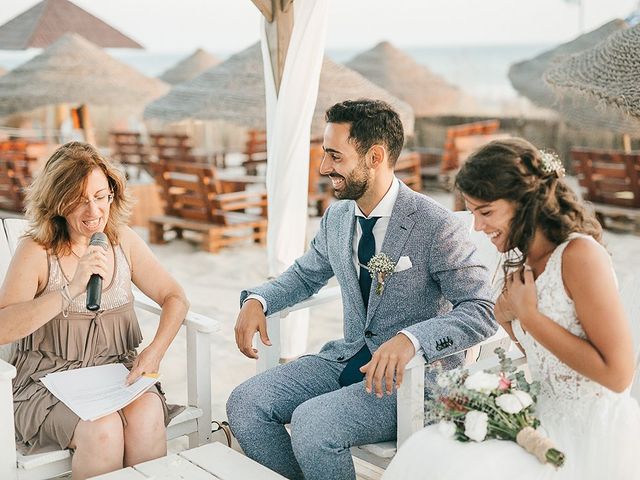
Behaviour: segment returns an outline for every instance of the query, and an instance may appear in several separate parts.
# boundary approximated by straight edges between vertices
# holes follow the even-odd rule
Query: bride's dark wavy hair
[[[539,150],[529,142],[518,137],[490,142],[473,153],[468,159],[457,175],[455,185],[462,193],[486,202],[491,202],[502,199],[515,203],[516,206],[506,244],[510,253],[503,266],[505,274],[513,268],[519,268],[525,263],[535,231],[539,227],[547,238],[556,245],[562,244],[574,232],[586,234],[601,242],[602,229],[595,217],[584,206],[559,172],[550,171]],[[520,254],[513,254],[516,248]]]

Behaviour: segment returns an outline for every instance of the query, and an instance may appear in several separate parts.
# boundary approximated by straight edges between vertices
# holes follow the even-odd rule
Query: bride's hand
[[[510,308],[508,295],[507,297],[507,291],[503,291],[496,302],[494,310],[494,314],[497,322],[504,328],[510,324],[516,317]]]
[[[534,278],[530,267],[526,266],[508,277],[507,281],[506,296],[508,300],[509,309],[518,320],[525,326],[528,319],[537,312],[537,296]]]

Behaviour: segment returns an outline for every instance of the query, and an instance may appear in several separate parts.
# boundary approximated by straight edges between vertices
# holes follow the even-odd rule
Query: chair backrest
[[[174,162],[160,161],[153,164],[155,179],[161,190],[161,195],[165,205],[165,214],[187,219],[212,223],[227,224],[226,216],[219,212],[221,206],[216,197],[220,192],[220,187],[215,168],[208,164],[185,162]]]
[[[500,127],[500,120],[487,120],[451,126],[447,128],[441,166],[441,172],[446,173],[457,170],[460,166],[459,161],[459,155],[456,148],[455,139],[459,137],[492,134],[498,131]]]
[[[191,140],[189,136],[185,134],[175,133],[153,133],[149,135],[151,142],[151,146],[159,161],[166,160],[185,162],[186,161],[193,161]]]
[[[11,256],[14,253],[21,238],[26,232],[28,228],[28,220],[21,218],[6,218],[2,220],[4,227],[4,235],[5,233]]]
[[[109,141],[111,152],[110,156],[112,160],[126,165],[133,165],[142,164],[148,162],[150,153],[147,145],[143,143],[140,132],[120,131],[109,131]]]
[[[36,158],[30,156],[27,151],[28,143],[25,141],[11,141],[1,142],[0,155],[0,208],[6,210],[19,212],[23,210],[23,204],[26,188],[31,182],[33,178],[32,169],[37,160]]]
[[[593,202],[632,208],[640,208],[640,152],[626,153],[622,151],[606,150],[598,150],[583,148],[572,148],[570,153],[573,167],[577,174],[580,185],[583,189],[585,199]]]
[[[20,235],[26,230],[27,224],[26,220],[20,219],[5,219],[0,221],[0,282],[3,282],[10,262]],[[10,360],[14,344],[0,345],[0,359],[8,362]],[[11,226],[11,237],[10,240],[5,232],[6,223],[7,221]]]
[[[258,160],[266,157],[267,147],[267,138],[266,131],[262,130],[249,130],[247,133],[247,139],[245,145],[245,149],[243,153],[247,156],[249,160]]]

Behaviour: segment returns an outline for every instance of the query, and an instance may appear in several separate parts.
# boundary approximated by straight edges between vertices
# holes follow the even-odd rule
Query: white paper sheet
[[[143,376],[131,385],[127,386],[125,382],[129,371],[124,365],[115,363],[106,365],[82,368],[48,374],[41,379],[42,383],[59,399],[83,420],[94,420],[115,412],[129,404],[141,395],[159,379]]]

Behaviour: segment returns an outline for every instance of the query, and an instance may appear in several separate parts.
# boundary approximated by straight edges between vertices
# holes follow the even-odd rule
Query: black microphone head
[[[109,245],[108,238],[105,233],[101,232],[96,232],[91,237],[89,245],[92,246],[100,246],[106,250],[106,248],[107,250]]]

